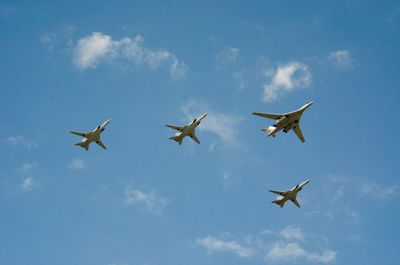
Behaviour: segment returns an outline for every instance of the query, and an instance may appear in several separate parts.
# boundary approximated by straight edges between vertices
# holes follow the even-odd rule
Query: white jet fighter
[[[164,125],[166,126],[173,129],[180,131],[176,133],[175,136],[169,138],[169,139],[177,141],[181,146],[184,137],[186,136],[190,136],[193,140],[199,144],[201,143],[195,135],[195,129],[200,123],[203,118],[207,116],[208,113],[206,113],[204,114],[198,118],[193,120],[190,124],[182,127],[170,125]]]
[[[104,131],[105,127],[109,122],[110,124],[111,119],[109,119],[101,125],[100,125],[93,130],[93,131],[85,133],[70,131],[70,133],[80,136],[84,137],[84,139],[80,142],[75,144],[76,146],[80,146],[86,149],[86,152],[89,148],[89,145],[92,141],[97,143],[100,146],[105,149],[107,149],[106,148],[100,139],[100,134]]]
[[[301,141],[301,142],[305,142],[302,132],[299,125],[300,120],[302,115],[305,110],[313,104],[313,102],[310,102],[299,109],[295,111],[289,113],[283,114],[275,114],[265,113],[253,112],[253,115],[255,115],[271,119],[278,120],[273,124],[274,125],[260,130],[267,132],[269,134],[266,136],[271,136],[275,137],[276,133],[283,129],[283,132],[286,133],[292,129],[296,134]]]
[[[303,187],[305,185],[311,180],[309,179],[298,185],[297,185],[290,190],[288,191],[283,192],[279,191],[269,190],[270,192],[275,193],[279,195],[274,202],[273,200],[272,203],[276,203],[276,204],[280,205],[281,208],[283,208],[286,201],[291,200],[296,206],[300,208],[300,204],[298,202],[296,198],[297,196],[297,194]]]

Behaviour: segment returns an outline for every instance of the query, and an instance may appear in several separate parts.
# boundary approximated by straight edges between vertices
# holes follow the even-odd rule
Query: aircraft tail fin
[[[86,149],[86,152],[89,148],[89,145],[85,142],[79,142],[74,145],[76,146],[80,146]]]
[[[274,200],[276,201],[272,201],[272,203],[276,203],[277,204],[282,208],[284,207],[285,202],[282,200]]]

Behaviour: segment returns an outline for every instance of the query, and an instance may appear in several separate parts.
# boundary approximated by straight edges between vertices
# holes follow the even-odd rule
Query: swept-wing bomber
[[[105,127],[109,122],[110,124],[111,119],[109,119],[101,125],[97,126],[93,131],[85,133],[70,131],[70,133],[80,136],[84,137],[84,139],[80,142],[75,144],[76,146],[80,146],[86,149],[86,152],[89,148],[89,144],[92,142],[95,142],[100,146],[105,149],[107,149],[106,148],[100,139],[100,134],[104,131]]]
[[[299,109],[295,111],[289,113],[281,114],[275,114],[265,113],[253,112],[253,116],[254,115],[276,120],[276,121],[272,126],[260,130],[267,132],[269,134],[266,136],[271,136],[275,137],[277,132],[283,129],[283,132],[286,133],[293,129],[293,130],[301,141],[301,142],[305,142],[299,123],[302,115],[305,110],[313,104],[313,102],[310,102]]]
[[[171,137],[168,139],[174,140],[180,144],[178,145],[181,145],[184,137],[186,136],[190,136],[193,140],[199,144],[200,144],[200,142],[196,136],[195,133],[195,129],[200,123],[203,118],[207,116],[208,112],[204,114],[198,118],[193,120],[190,124],[181,127],[172,125],[164,125],[170,128],[180,131],[175,134],[176,135]]]
[[[297,196],[297,194],[303,187],[305,185],[311,180],[309,179],[298,185],[297,185],[290,190],[288,191],[283,192],[279,191],[269,190],[271,192],[280,195],[276,198],[277,199],[271,202],[277,204],[282,208],[283,208],[286,201],[291,200],[296,206],[300,208],[300,204],[298,202],[296,198]]]

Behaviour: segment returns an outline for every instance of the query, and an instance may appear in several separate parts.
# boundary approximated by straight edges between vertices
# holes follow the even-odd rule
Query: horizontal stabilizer
[[[277,204],[282,208],[284,207],[285,202],[281,200],[274,200],[276,201],[272,201],[272,203],[276,203]]]
[[[179,143],[180,146],[182,143],[183,138],[178,136],[173,136],[168,139],[173,140],[174,140]]]
[[[80,146],[86,149],[86,152],[89,148],[89,144],[88,144],[85,142],[79,142],[74,145],[79,146]]]

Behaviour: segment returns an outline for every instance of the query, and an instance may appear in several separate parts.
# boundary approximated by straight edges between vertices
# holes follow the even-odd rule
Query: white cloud
[[[349,69],[353,67],[354,63],[354,61],[351,57],[350,52],[347,50],[338,50],[340,51],[333,52],[332,51],[328,57],[329,60],[333,61],[334,65],[339,68],[345,69]]]
[[[47,46],[50,52],[53,51],[54,47],[55,35],[51,33],[47,33],[40,36],[40,40],[43,44]]]
[[[27,175],[31,174],[33,169],[35,165],[33,163],[29,163],[27,162],[23,164],[19,170],[22,174]]]
[[[394,185],[386,187],[384,187],[381,185],[377,183],[370,181],[366,181],[360,185],[360,194],[363,196],[367,196],[372,197],[376,199],[384,200],[399,195],[399,189],[398,185]]]
[[[276,71],[270,69],[266,73],[267,76],[272,76],[272,81],[268,84],[263,84],[264,92],[262,100],[265,102],[272,102],[278,98],[278,94],[282,91],[290,91],[295,89],[309,86],[311,83],[311,74],[309,70],[307,65],[294,61],[282,66],[279,66]]]
[[[267,253],[265,257],[266,260],[277,261],[285,261],[291,259],[297,258],[305,255],[306,252],[301,248],[299,246],[297,243],[289,243],[277,242],[279,243],[275,243],[272,247]]]
[[[331,250],[325,250],[322,254],[312,253],[308,253],[307,256],[308,259],[313,260],[319,262],[326,263],[333,262],[336,258],[336,252]]]
[[[190,100],[181,108],[187,120],[192,120],[207,112],[209,113],[202,121],[198,128],[199,130],[211,132],[219,136],[223,140],[231,144],[238,143],[238,130],[236,127],[240,120],[236,117],[229,115],[216,112],[210,109],[206,104],[202,103],[192,100]]]
[[[247,82],[244,76],[244,71],[237,71],[232,74],[232,76],[239,84],[239,86],[238,91],[242,91],[247,85]]]
[[[322,254],[314,253],[309,253],[301,247],[296,243],[290,243],[278,242],[273,244],[272,248],[268,251],[265,257],[265,261],[280,262],[287,262],[287,261],[304,257],[310,260],[318,262],[327,263],[334,261],[336,258],[336,252],[329,250],[325,250]]]
[[[211,143],[209,147],[209,151],[212,152],[213,152],[216,145],[216,143]]]
[[[242,257],[258,257],[263,259],[270,263],[277,263],[290,261],[294,263],[298,260],[303,258],[313,262],[326,263],[333,262],[336,258],[336,252],[327,248],[320,253],[316,252],[309,252],[305,249],[296,241],[305,239],[306,235],[300,231],[302,229],[291,226],[288,226],[279,232],[276,232],[272,230],[266,229],[255,236],[249,235],[243,237],[243,243],[233,240],[221,239],[209,236],[202,238],[196,239],[197,245],[201,245],[207,248],[207,252],[210,253],[213,251],[230,251]],[[231,237],[231,233],[226,233],[223,235]],[[326,243],[326,238],[322,238],[323,242]],[[315,235],[313,238],[313,242],[315,242]],[[320,246],[319,242],[314,244]],[[273,239],[278,237],[278,239]]]
[[[231,177],[228,173],[224,173],[223,175],[222,173],[222,179],[225,186],[227,186],[231,184],[232,180],[231,181]]]
[[[240,256],[241,257],[249,257],[253,255],[253,250],[250,248],[244,247],[234,241],[225,241],[214,238],[210,236],[206,237],[197,239],[196,242],[199,245],[206,247],[208,252],[217,251],[231,251]]]
[[[126,205],[130,205],[138,203],[142,203],[146,206],[148,210],[155,214],[160,214],[167,203],[166,199],[162,197],[159,197],[154,190],[150,192],[147,193],[139,190],[135,190],[128,188],[126,188],[124,194],[125,192],[124,202]]]
[[[301,240],[303,239],[303,233],[302,233],[300,228],[299,227],[287,226],[287,227],[283,229],[280,233],[281,236],[288,240],[294,239]]]
[[[18,136],[11,136],[6,139],[15,145],[19,144],[20,143],[24,140],[24,137],[20,135]]]
[[[269,229],[265,229],[260,233],[265,235],[270,234],[275,234],[275,231]]]
[[[37,184],[32,177],[28,177],[24,179],[20,186],[21,189],[26,192],[31,191],[35,186],[36,188]]]
[[[220,70],[226,65],[236,63],[239,53],[240,50],[238,48],[228,47],[221,52],[216,55],[215,54],[216,62],[216,68]]]
[[[95,68],[102,62],[110,63],[118,59],[125,59],[133,63],[137,66],[142,65],[146,65],[151,69],[156,69],[163,65],[168,65],[170,70],[170,75],[174,78],[178,78],[184,76],[188,69],[185,63],[179,62],[176,55],[165,50],[152,50],[143,46],[143,39],[139,34],[134,38],[125,37],[119,41],[113,41],[111,36],[99,32],[95,32],[91,35],[79,40],[74,50],[73,62],[79,69],[84,70],[88,68]]]
[[[74,62],[78,68],[82,69],[91,68],[96,68],[98,64],[100,59],[105,55],[110,52],[112,52],[112,46],[118,46],[118,44],[113,45],[112,40],[111,42],[111,37],[98,32],[94,32],[91,36],[86,37],[79,40],[78,41],[75,52]]]
[[[74,158],[70,163],[68,166],[69,168],[78,170],[86,168],[86,164],[84,160],[79,158]]]
[[[331,200],[333,202],[344,200],[349,201],[349,195],[354,201],[354,194],[358,194],[360,196],[366,196],[373,199],[384,200],[392,198],[400,195],[400,191],[399,186],[395,184],[393,185],[385,186],[372,180],[364,178],[357,177],[335,176],[330,176],[327,181],[327,183],[325,186],[328,192],[335,195]]]
[[[14,145],[22,145],[27,147],[29,148],[36,147],[39,145],[35,142],[30,140],[25,139],[24,136],[20,135],[16,136],[11,136],[6,139]]]

